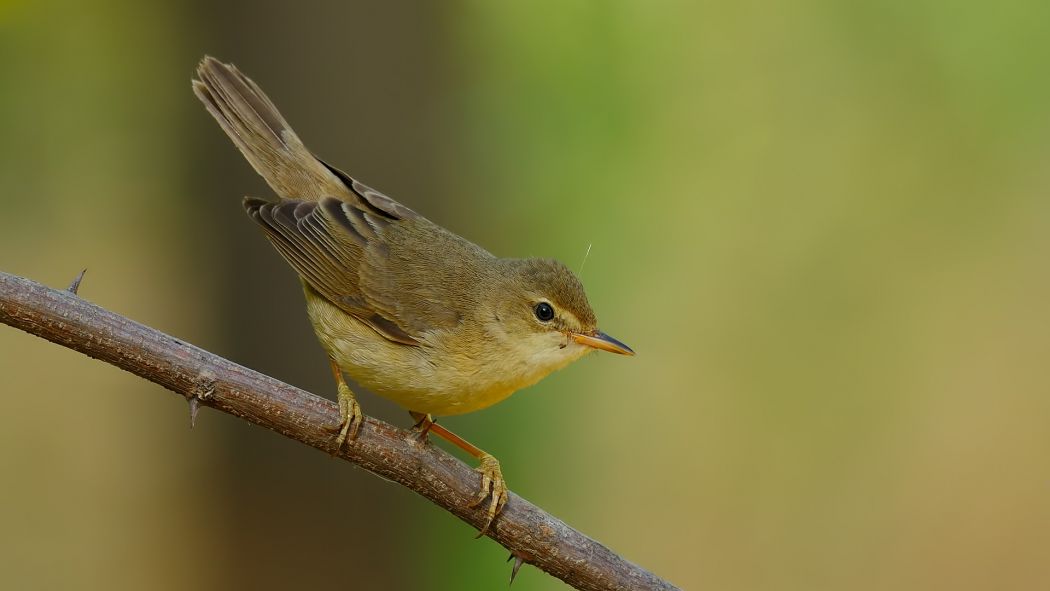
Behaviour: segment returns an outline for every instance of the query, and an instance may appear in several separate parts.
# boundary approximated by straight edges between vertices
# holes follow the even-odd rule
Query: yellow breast
[[[437,334],[424,336],[419,347],[392,342],[361,321],[307,290],[307,309],[310,320],[324,349],[343,371],[361,385],[411,411],[446,416],[476,411],[501,401],[520,389],[535,383],[550,373],[589,352],[589,348],[556,342],[542,343],[510,340],[494,335]]]

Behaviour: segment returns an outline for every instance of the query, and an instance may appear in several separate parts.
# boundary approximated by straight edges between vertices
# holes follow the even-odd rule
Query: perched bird
[[[598,330],[596,318],[578,278],[561,263],[548,259],[506,259],[497,257],[313,156],[261,89],[233,66],[206,56],[199,66],[192,90],[254,168],[280,197],[275,203],[247,196],[243,207],[301,279],[311,323],[328,357],[337,385],[341,421],[336,438],[336,449],[354,439],[363,420],[360,406],[343,378],[343,371],[365,387],[409,410],[423,439],[431,432],[457,445],[480,461],[481,488],[471,506],[479,506],[488,498],[486,531],[507,500],[507,491],[498,460],[433,422],[433,416],[462,414],[488,407],[595,349],[631,355],[632,349]]]

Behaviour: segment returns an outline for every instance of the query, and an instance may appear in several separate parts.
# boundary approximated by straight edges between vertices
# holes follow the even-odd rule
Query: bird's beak
[[[582,333],[570,333],[571,338],[576,342],[593,348],[624,355],[635,355],[635,352],[628,346],[614,338],[598,330],[586,334]]]

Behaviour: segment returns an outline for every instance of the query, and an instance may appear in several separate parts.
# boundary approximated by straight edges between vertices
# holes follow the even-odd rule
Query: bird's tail
[[[348,192],[346,185],[341,181],[305,147],[271,101],[257,85],[231,64],[224,64],[211,57],[204,57],[197,69],[198,79],[193,80],[193,91],[254,168],[280,197],[310,200],[317,200],[326,196],[339,197]]]

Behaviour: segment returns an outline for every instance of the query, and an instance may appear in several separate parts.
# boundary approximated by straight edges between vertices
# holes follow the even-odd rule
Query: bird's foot
[[[429,414],[412,412],[410,411],[411,416],[417,421],[412,428],[415,437],[420,444],[426,444],[429,440],[428,438],[430,429],[438,422]]]
[[[498,460],[490,454],[484,453],[479,457],[480,464],[476,469],[481,475],[481,487],[479,493],[468,506],[473,508],[482,505],[486,498],[490,499],[488,506],[486,523],[476,537],[480,537],[486,534],[493,521],[505,505],[508,499],[508,490]]]
[[[355,439],[363,422],[363,415],[359,404],[350,388],[341,381],[338,385],[338,399],[340,418],[339,433],[336,439],[336,451],[341,450],[344,444]]]
[[[423,437],[429,432],[453,444],[478,459],[480,463],[476,470],[481,476],[481,486],[475,497],[467,506],[473,508],[480,506],[488,499],[487,518],[477,537],[481,537],[487,533],[495,518],[500,512],[509,499],[509,493],[498,460],[490,454],[481,450],[437,423],[427,414],[411,411],[411,415],[417,420],[416,428],[420,430]]]

